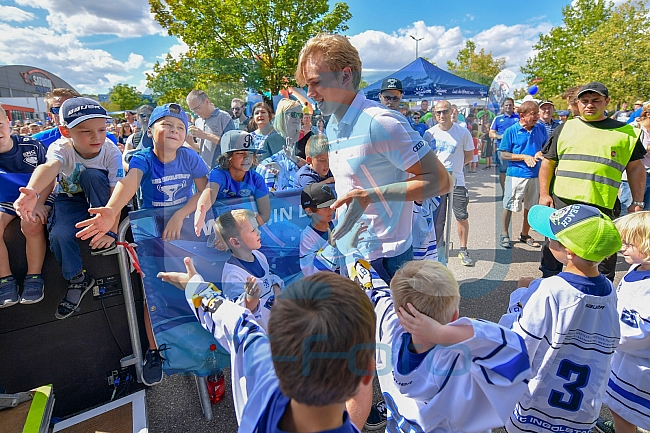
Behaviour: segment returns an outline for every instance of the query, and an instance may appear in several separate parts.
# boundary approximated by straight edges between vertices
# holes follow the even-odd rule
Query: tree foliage
[[[156,93],[172,95],[180,88],[185,95],[193,88],[209,83],[231,83],[235,89],[252,88],[261,92],[269,91],[275,95],[283,86],[283,78],[288,77],[292,81],[300,49],[309,38],[321,32],[341,32],[347,29],[345,23],[351,16],[346,3],[336,3],[330,12],[328,0],[314,0],[307,3],[295,0],[149,0],[156,20],[172,35],[182,39],[190,48],[180,60],[174,60],[169,57],[164,65],[158,64],[154,67],[154,74],[148,75],[149,84]]]
[[[596,30],[585,39],[582,48],[582,54],[586,59],[590,59],[588,65],[577,63],[569,64],[569,69],[579,83],[585,83],[593,81],[603,82],[608,87],[612,101],[618,102],[626,101],[630,102],[640,98],[645,99],[650,93],[650,82],[647,77],[647,73],[650,69],[650,42],[647,38],[650,34],[650,23],[648,19],[648,10],[642,2],[627,1],[613,9],[609,19],[598,26]]]
[[[567,88],[580,84],[580,78],[574,66],[587,70],[597,58],[589,58],[585,56],[584,47],[585,43],[600,25],[607,22],[611,14],[613,4],[608,0],[576,0],[562,9],[563,19],[563,25],[552,28],[548,34],[540,34],[538,43],[533,46],[536,53],[521,70],[529,82],[537,78],[543,79],[538,83],[540,94],[551,95],[559,95]],[[605,51],[607,46],[601,46]]]
[[[109,100],[111,104],[119,110],[132,110],[143,104],[144,100],[141,94],[135,86],[131,86],[127,84],[118,84],[109,90]]]
[[[486,54],[483,48],[477,54],[476,49],[476,45],[472,40],[467,40],[464,48],[460,50],[457,55],[457,63],[451,61],[447,61],[447,67],[449,71],[457,75],[472,81],[489,86],[497,74],[506,67],[506,58],[494,58],[491,52]]]

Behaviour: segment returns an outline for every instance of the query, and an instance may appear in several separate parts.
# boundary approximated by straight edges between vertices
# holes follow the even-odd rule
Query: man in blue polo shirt
[[[495,140],[494,147],[495,149],[499,149],[500,142],[506,129],[518,122],[520,116],[513,111],[515,107],[513,98],[506,98],[502,104],[502,114],[496,117],[493,121],[489,133],[489,137]],[[507,168],[507,161],[503,161],[500,157],[498,150],[495,154],[495,161],[498,165],[500,174],[499,178],[503,193],[505,194],[505,180]]]
[[[529,209],[539,201],[539,171],[542,158],[541,149],[548,139],[548,134],[544,125],[538,122],[539,118],[539,106],[533,101],[526,101],[519,108],[519,121],[510,127],[504,132],[499,148],[503,160],[507,162],[504,196],[503,200],[501,246],[505,248],[511,248],[509,229],[512,212],[518,212],[524,209],[524,218],[523,225],[519,240],[533,247],[541,247],[529,234],[530,227],[527,218]]]

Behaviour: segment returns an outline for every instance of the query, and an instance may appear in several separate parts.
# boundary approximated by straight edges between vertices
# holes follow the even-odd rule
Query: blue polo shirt
[[[515,124],[519,121],[519,115],[516,113],[511,114],[513,115],[507,116],[506,114],[502,114],[496,117],[493,121],[490,129],[495,131],[498,135],[502,136],[509,127]],[[495,140],[496,146],[498,148],[500,140]]]
[[[548,139],[548,135],[546,129],[543,124],[536,123],[529,133],[518,121],[505,131],[498,150],[516,154],[524,154],[533,156],[540,151]],[[539,174],[539,170],[541,166],[541,161],[538,161],[535,167],[528,167],[524,161],[508,161],[506,176],[525,178],[537,178]]]

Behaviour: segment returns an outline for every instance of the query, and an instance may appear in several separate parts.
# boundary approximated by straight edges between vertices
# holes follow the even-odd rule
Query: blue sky
[[[180,40],[166,35],[151,16],[147,0],[113,0],[109,2],[81,0],[0,0],[0,64],[23,64],[52,71],[84,93],[106,93],[112,85],[128,82],[142,90],[146,88],[145,73],[151,70],[156,61],[162,61],[168,52],[179,56],[186,48]],[[538,39],[538,35],[561,23],[561,8],[567,3],[559,0],[546,1],[543,8],[536,7],[537,2],[513,2],[509,5],[473,0],[462,2],[423,2],[376,0],[372,1],[350,0],[348,4],[352,15],[347,34],[360,53],[364,67],[364,78],[371,82],[403,67],[415,58],[415,43],[408,35],[424,38],[419,44],[419,54],[428,58],[444,68],[447,60],[454,59],[468,38],[497,57],[506,57],[508,68],[517,71],[533,53],[532,46]],[[310,13],[307,5],[304,13]]]

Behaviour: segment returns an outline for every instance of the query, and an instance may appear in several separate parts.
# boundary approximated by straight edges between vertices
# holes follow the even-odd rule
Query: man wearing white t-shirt
[[[423,138],[431,147],[444,167],[453,174],[455,181],[453,200],[453,212],[457,221],[457,229],[460,242],[459,257],[463,265],[473,267],[474,263],[467,250],[467,242],[469,231],[469,225],[467,208],[469,200],[469,194],[465,184],[463,167],[472,160],[474,148],[472,137],[468,129],[452,121],[452,105],[447,101],[441,101],[435,104],[434,113],[438,124],[426,131]],[[441,197],[440,205],[435,217],[435,228],[437,236],[437,246],[443,245],[442,241],[447,210],[447,195]]]

